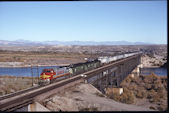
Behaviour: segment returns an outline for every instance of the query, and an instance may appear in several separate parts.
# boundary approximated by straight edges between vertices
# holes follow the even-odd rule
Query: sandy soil
[[[44,102],[44,106],[51,110],[52,111],[91,111],[154,111],[145,106],[144,107],[140,106],[133,105],[129,104],[124,104],[113,100],[108,98],[101,93],[93,86],[89,84],[85,84],[83,83],[68,89],[64,92],[59,93],[43,101]]]

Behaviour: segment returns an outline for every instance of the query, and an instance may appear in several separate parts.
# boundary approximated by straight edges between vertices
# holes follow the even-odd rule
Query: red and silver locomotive
[[[61,68],[51,69],[43,69],[42,73],[40,75],[40,84],[51,83],[53,80],[58,79],[62,79],[70,76],[71,74],[69,68],[65,67]]]

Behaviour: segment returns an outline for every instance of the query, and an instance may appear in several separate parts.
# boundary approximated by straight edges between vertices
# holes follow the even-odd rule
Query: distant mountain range
[[[139,42],[135,42],[121,41],[106,41],[102,42],[88,41],[42,41],[44,42],[37,41],[21,40],[10,41],[4,40],[0,40],[0,46],[6,45],[7,46],[34,46],[38,45],[36,46],[41,45],[150,45],[150,43]]]

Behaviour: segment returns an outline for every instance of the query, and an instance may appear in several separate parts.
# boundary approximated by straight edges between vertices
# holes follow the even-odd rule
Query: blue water
[[[32,68],[32,70],[31,72],[31,67],[9,67],[11,68],[5,67],[0,67],[0,76],[4,75],[15,76],[32,76],[32,74],[33,72],[33,76],[39,76],[43,69],[47,69],[54,68],[52,69],[57,68],[59,68],[59,66],[40,66],[42,67],[38,67],[38,69],[35,67]]]
[[[150,75],[153,71],[156,75],[161,76],[167,76],[167,68],[140,68],[140,71],[142,75]]]
[[[40,66],[42,67],[38,67],[38,71],[34,66],[32,69],[32,70],[31,72],[31,67],[12,67],[8,68],[4,67],[0,67],[0,76],[4,75],[15,76],[32,76],[32,74],[33,72],[33,76],[39,76],[43,69],[47,69],[54,68],[52,69],[57,68],[59,68],[59,66]],[[161,76],[167,76],[167,69],[165,68],[140,68],[140,71],[142,75],[150,75],[153,71],[156,75]]]

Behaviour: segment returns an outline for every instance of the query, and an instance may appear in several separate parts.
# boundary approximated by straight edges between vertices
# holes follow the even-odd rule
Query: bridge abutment
[[[51,111],[39,103],[37,102],[33,102],[33,103],[28,105],[28,112],[35,111]]]

